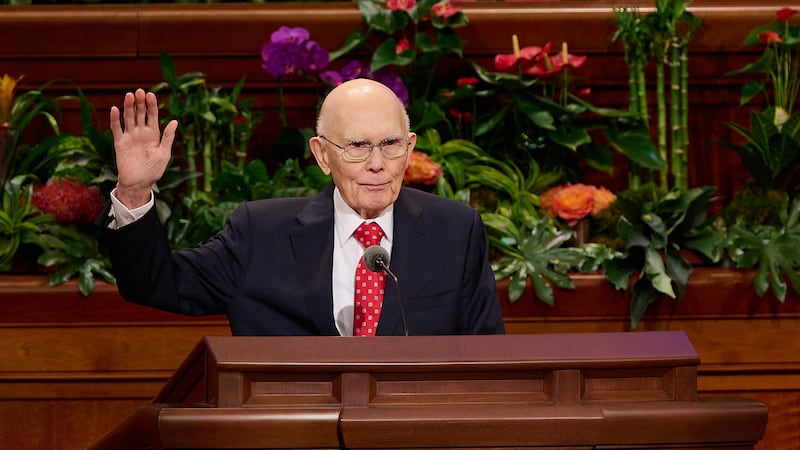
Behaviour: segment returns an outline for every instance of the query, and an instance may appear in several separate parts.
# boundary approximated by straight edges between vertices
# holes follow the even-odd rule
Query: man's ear
[[[406,156],[406,162],[405,164],[406,170],[409,166],[410,162],[412,153],[413,153],[416,143],[417,137],[416,133],[410,132],[408,135],[408,142],[409,142],[407,155]]]
[[[331,171],[328,159],[328,152],[324,151],[321,140],[315,136],[309,139],[309,146],[312,153],[313,154],[318,165],[325,175],[329,175]]]

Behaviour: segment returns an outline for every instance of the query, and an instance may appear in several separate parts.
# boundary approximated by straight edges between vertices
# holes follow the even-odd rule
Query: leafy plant
[[[175,119],[182,123],[177,146],[179,155],[159,182],[158,189],[160,193],[157,205],[160,218],[165,224],[171,245],[176,248],[191,246],[206,239],[222,227],[239,202],[274,196],[306,195],[318,188],[325,178],[320,172],[315,173],[313,168],[298,172],[296,160],[287,161],[286,166],[277,170],[273,179],[270,179],[265,165],[259,160],[247,161],[248,143],[260,115],[250,110],[253,99],[239,99],[246,78],[242,77],[229,95],[217,87],[208,87],[203,73],[192,72],[179,75],[169,55],[162,51],[160,62],[165,81],[155,86],[152,91],[167,91],[161,99],[169,113],[164,122]]]
[[[720,142],[738,152],[745,168],[752,176],[756,186],[768,190],[773,189],[796,193],[800,190],[800,121],[800,115],[794,113],[794,107],[800,87],[800,75],[797,68],[800,63],[800,26],[789,21],[798,12],[790,7],[778,10],[774,21],[752,29],[743,42],[743,46],[763,46],[763,51],[757,60],[727,74],[730,75],[755,74],[761,76],[742,85],[740,105],[746,105],[757,97],[762,97],[767,107],[761,111],[751,111],[749,128],[730,121],[728,125],[744,139],[743,143]]]
[[[776,189],[788,192],[797,192],[800,188],[800,114],[791,115],[783,124],[775,124],[776,108],[768,108],[762,111],[751,111],[751,121],[749,129],[732,121],[728,124],[746,140],[741,145],[730,142],[722,142],[722,144],[738,152],[743,164],[751,175],[756,186],[768,189]]]
[[[40,236],[40,245],[44,250],[38,258],[37,263],[44,267],[52,267],[56,269],[51,276],[50,285],[62,284],[77,276],[79,291],[86,297],[93,292],[95,287],[95,273],[110,283],[115,283],[115,278],[111,272],[111,261],[100,247],[93,235],[74,225],[69,226],[61,224],[46,224],[43,229],[47,234]]]
[[[39,118],[48,128],[39,136],[40,140],[49,135],[60,135],[59,121],[61,117],[60,102],[66,98],[52,98],[45,93],[46,89],[59,81],[53,80],[36,89],[27,90],[21,93],[15,91],[17,83],[22,77],[13,79],[6,74],[0,80],[0,98],[4,111],[0,111],[0,130],[4,135],[5,154],[0,162],[0,181],[4,182],[13,178],[18,174],[25,174],[24,170],[17,167],[30,151],[30,147],[24,138],[28,133],[28,127]]]
[[[437,69],[443,58],[449,55],[462,56],[462,43],[455,29],[468,25],[468,18],[456,5],[448,0],[421,0],[414,2],[391,0],[384,2],[372,0],[358,0],[357,4],[365,26],[352,32],[346,39],[342,47],[331,53],[331,60],[366,50],[371,56],[369,67],[370,72],[377,72],[384,68],[394,68],[401,72],[409,91],[410,115],[422,117],[430,99]]]
[[[612,168],[612,150],[618,151],[633,161],[648,167],[663,167],[663,162],[658,157],[649,131],[635,115],[627,111],[596,107],[569,91],[572,78],[568,69],[580,67],[586,58],[568,54],[563,48],[561,52],[550,53],[551,42],[542,47],[531,46],[520,49],[515,47],[513,54],[496,54],[493,72],[473,63],[476,76],[458,79],[455,88],[442,89],[438,96],[439,110],[448,112],[450,118],[440,115],[438,123],[431,118],[427,126],[434,126],[455,136],[472,140],[484,149],[491,149],[491,155],[502,160],[512,159],[524,163],[532,156],[542,168],[549,172],[559,171],[570,179],[578,178],[577,160],[582,160],[597,169],[610,172]]]
[[[637,187],[642,184],[642,175],[645,182],[653,182],[666,189],[673,187],[682,190],[688,190],[688,156],[689,152],[688,121],[688,45],[702,22],[687,10],[691,0],[655,0],[655,11],[642,16],[637,9],[619,8],[614,10],[617,29],[611,40],[623,42],[625,60],[629,68],[629,96],[630,110],[636,114],[649,126],[652,117],[648,100],[646,73],[651,61],[655,68],[655,91],[656,111],[655,120],[658,154],[664,163],[663,167],[637,164],[629,178],[630,187]],[[657,169],[655,174],[641,169]]]
[[[22,244],[36,244],[40,246],[45,246],[41,236],[46,226],[54,222],[53,216],[40,214],[32,202],[33,194],[33,179],[27,175],[21,174],[6,181],[3,185],[2,210],[0,210],[0,271],[8,271],[11,267],[19,249]]]
[[[762,297],[769,289],[780,302],[784,302],[787,291],[787,279],[796,293],[800,293],[800,198],[790,199],[789,195],[784,195],[778,215],[780,223],[776,225],[768,224],[757,225],[747,224],[735,224],[728,230],[728,234],[723,246],[738,268],[757,268],[753,281],[756,293]]]
[[[600,244],[587,244],[580,247],[564,246],[573,238],[573,233],[559,229],[553,222],[545,218],[538,218],[530,216],[510,218],[508,214],[498,213],[484,213],[481,217],[489,230],[489,238],[493,248],[502,256],[492,262],[492,266],[496,280],[509,279],[509,300],[513,302],[518,300],[530,278],[537,298],[548,305],[554,305],[554,296],[553,285],[563,289],[573,289],[574,285],[569,275],[569,271],[590,272],[597,271],[603,261],[616,255],[614,251]]]
[[[617,289],[627,290],[631,281],[633,282],[630,310],[630,329],[636,329],[646,309],[663,295],[676,299],[683,297],[690,276],[693,270],[691,265],[681,253],[681,249],[689,249],[712,261],[719,259],[719,249],[723,236],[713,227],[708,219],[707,210],[715,190],[714,186],[696,187],[684,192],[676,189],[664,192],[650,184],[637,189],[619,193],[613,207],[620,210],[621,216],[617,226],[617,232],[625,244],[622,257],[607,260],[603,264],[605,276]]]

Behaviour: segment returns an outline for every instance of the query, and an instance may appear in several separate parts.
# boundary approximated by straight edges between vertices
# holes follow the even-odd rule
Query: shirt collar
[[[364,220],[345,202],[337,186],[333,192],[334,214],[334,220],[339,247],[343,246],[348,239],[352,237],[353,233]],[[365,220],[368,222],[376,222],[384,230],[384,237],[390,244],[393,239],[393,204],[390,204],[377,218]]]

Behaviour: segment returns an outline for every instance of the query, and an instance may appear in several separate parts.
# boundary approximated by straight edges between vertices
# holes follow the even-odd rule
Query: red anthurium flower
[[[455,108],[451,108],[448,112],[453,117],[459,120],[470,123],[473,121],[473,114],[470,112],[464,112],[459,110]]]
[[[408,11],[416,5],[416,0],[387,0],[386,7],[392,10],[399,11]]]
[[[470,85],[474,85],[478,83],[479,81],[477,78],[473,77],[463,77],[458,79],[457,79],[456,83],[458,87],[464,87]]]
[[[531,46],[520,49],[519,57],[517,57],[513,54],[500,54],[496,55],[494,61],[495,69],[501,71],[507,71],[515,67],[518,63],[523,66],[527,66],[530,62],[534,60],[543,52],[543,48],[536,46]]]
[[[778,34],[772,31],[764,31],[766,32],[759,33],[758,36],[759,41],[765,44],[771,44],[776,43],[783,42],[782,37]]]
[[[791,8],[785,7],[777,11],[776,15],[776,19],[779,21],[785,21],[787,20],[795,14],[797,13],[797,10]]]
[[[525,74],[537,76],[546,76],[560,71],[561,66],[558,62],[558,58],[552,58],[544,52],[537,60],[535,64],[524,71]]]
[[[443,1],[438,3],[433,6],[431,10],[434,15],[439,17],[443,19],[447,19],[451,17],[461,11],[457,6],[447,1]]]
[[[399,41],[398,42],[395,47],[395,52],[398,56],[399,55],[411,49],[411,45],[409,41],[404,38]]]

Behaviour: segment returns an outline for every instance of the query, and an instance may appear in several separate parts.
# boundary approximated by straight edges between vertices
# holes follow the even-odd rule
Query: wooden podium
[[[698,355],[683,331],[533,335],[390,337],[359,338],[341,337],[204,337],[155,399],[92,445],[90,449],[257,448],[452,448],[643,449],[752,449],[765,430],[768,409],[761,403],[740,398],[697,399]]]

